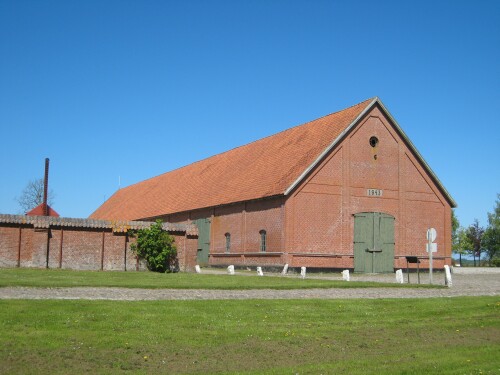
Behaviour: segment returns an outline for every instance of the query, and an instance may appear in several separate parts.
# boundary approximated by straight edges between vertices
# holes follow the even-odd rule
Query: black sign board
[[[420,262],[417,256],[406,256],[406,261],[409,263],[420,263]]]

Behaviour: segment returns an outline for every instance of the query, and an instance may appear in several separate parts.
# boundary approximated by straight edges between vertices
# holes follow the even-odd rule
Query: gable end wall
[[[293,267],[301,266],[327,268],[353,268],[353,252],[354,214],[361,212],[383,212],[395,217],[395,268],[406,267],[404,256],[413,255],[425,258],[425,236],[427,228],[434,227],[437,231],[438,252],[435,256],[434,267],[439,268],[451,263],[451,205],[393,125],[377,105],[346,135],[290,194],[285,202],[286,228],[285,247],[288,253],[286,260]],[[382,189],[382,196],[367,196],[367,189]],[[371,147],[368,140],[375,135],[379,140],[377,147]],[[420,266],[426,268],[427,260],[423,259]]]

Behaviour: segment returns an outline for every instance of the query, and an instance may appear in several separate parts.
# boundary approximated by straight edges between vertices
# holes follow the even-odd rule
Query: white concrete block
[[[400,269],[396,271],[396,283],[400,283],[403,284],[404,282],[403,273],[401,269]]]
[[[283,276],[287,274],[288,268],[288,264],[285,264],[285,265],[281,273]]]
[[[350,277],[349,270],[346,269],[341,272],[342,276],[342,279],[345,281],[350,281]]]
[[[451,268],[447,265],[444,266],[445,272],[445,284],[449,287],[453,286],[452,285],[452,278],[450,269]]]
[[[306,276],[306,267],[301,267],[301,278],[305,278]]]

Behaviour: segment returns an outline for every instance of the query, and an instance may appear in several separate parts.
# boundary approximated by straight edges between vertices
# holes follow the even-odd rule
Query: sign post
[[[433,243],[437,236],[437,231],[433,228],[429,228],[427,231],[427,241],[428,239],[427,247],[427,251],[429,254],[429,281],[431,285],[433,282],[433,252],[437,252],[437,245]]]

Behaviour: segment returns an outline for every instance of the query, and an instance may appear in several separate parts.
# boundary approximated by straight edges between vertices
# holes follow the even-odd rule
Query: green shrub
[[[174,244],[174,238],[162,229],[162,220],[158,220],[148,228],[136,230],[132,235],[137,238],[136,243],[131,245],[131,250],[137,255],[139,259],[145,260],[149,270],[156,272],[170,272],[178,270],[177,250]]]

